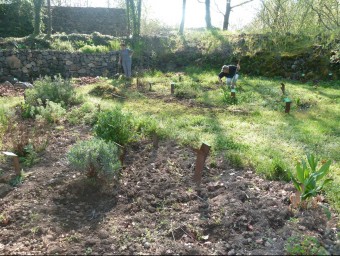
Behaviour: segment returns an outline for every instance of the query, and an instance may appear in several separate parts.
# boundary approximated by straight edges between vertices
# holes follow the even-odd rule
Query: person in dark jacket
[[[236,83],[238,78],[238,74],[236,73],[240,70],[240,66],[238,63],[235,67],[235,65],[223,65],[221,71],[218,75],[219,82],[222,84],[223,84],[222,78],[225,77],[226,77],[226,83],[227,87],[231,87],[233,90],[236,86]]]

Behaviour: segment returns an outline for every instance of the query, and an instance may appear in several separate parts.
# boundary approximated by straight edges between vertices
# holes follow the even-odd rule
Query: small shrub
[[[287,254],[288,255],[328,255],[327,251],[315,237],[309,236],[300,236],[302,237],[295,236],[291,236],[293,237],[289,237],[284,247]]]
[[[39,119],[41,119],[40,118],[45,120],[49,123],[59,123],[61,119],[65,116],[67,110],[62,107],[62,103],[56,103],[48,100],[46,101],[46,105],[45,107],[40,105],[41,106],[36,107],[36,118]]]
[[[23,183],[24,179],[25,178],[23,174],[19,174],[21,175],[14,176],[9,182],[9,185],[13,187],[15,187],[19,186]]]
[[[94,128],[96,135],[106,141],[112,141],[119,144],[123,146],[132,141],[134,134],[134,121],[132,115],[129,113],[123,113],[119,107],[117,107],[113,110],[109,110],[101,112],[98,117],[98,120]]]
[[[74,52],[75,50],[71,42],[69,41],[63,41],[59,39],[55,39],[51,45],[51,49],[55,50],[62,51]]]
[[[36,113],[36,109],[35,107],[30,105],[26,103],[21,103],[19,107],[20,112],[22,117],[25,118],[31,118],[35,117]]]
[[[25,147],[29,144],[30,137],[31,135],[28,129],[25,125],[21,124],[14,123],[14,124],[9,125],[7,130],[6,132],[6,136],[4,136],[5,142],[3,143],[7,146],[5,147],[11,148],[12,151],[20,157],[22,157],[26,155]]]
[[[38,154],[35,149],[33,144],[29,143],[24,148],[24,156],[20,157],[20,160],[25,166],[30,167],[39,162],[39,159]]]
[[[46,127],[35,127],[33,128],[21,123],[16,123],[14,122],[9,125],[3,138],[3,142],[4,146],[3,147],[17,154],[22,161],[26,159],[31,158],[26,162],[32,164],[36,163],[37,156],[37,152],[42,152],[47,147],[48,143],[48,137],[43,129]]]
[[[85,172],[87,177],[92,178],[97,178],[101,175],[108,176],[112,175],[116,177],[118,176],[118,170],[120,169],[119,154],[119,150],[116,144],[112,142],[106,142],[102,139],[98,138],[93,138],[86,141],[79,142],[71,148],[67,154],[67,158],[69,162],[71,167],[81,172]]]
[[[62,103],[63,106],[67,105],[71,105],[79,103],[80,99],[81,98],[77,98],[76,93],[74,88],[71,84],[70,80],[63,79],[59,74],[53,78],[46,76],[43,78],[39,79],[34,82],[34,86],[32,89],[26,90],[25,95],[26,95],[25,99],[25,103],[32,106],[38,106],[38,100],[39,98],[44,106],[47,100],[52,101],[56,103]]]

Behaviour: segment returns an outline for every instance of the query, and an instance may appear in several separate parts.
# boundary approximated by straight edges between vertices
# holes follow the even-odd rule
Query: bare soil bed
[[[25,169],[26,177],[21,184],[15,187],[9,187],[3,179],[0,185],[7,188],[7,192],[2,194],[0,200],[1,227],[0,238],[0,254],[83,254],[121,254],[209,255],[213,254],[232,255],[282,255],[286,253],[284,247],[290,237],[297,237],[300,243],[307,236],[317,238],[325,249],[324,254],[340,255],[338,216],[333,212],[329,221],[321,206],[304,210],[291,209],[289,197],[294,191],[292,184],[276,181],[269,181],[260,177],[251,169],[234,169],[222,157],[214,164],[207,158],[200,187],[193,182],[196,154],[192,149],[180,146],[173,141],[160,141],[157,149],[153,146],[153,142],[146,140],[129,146],[125,159],[119,186],[108,183],[98,186],[88,181],[83,174],[72,170],[68,165],[65,152],[79,139],[87,139],[90,135],[90,127],[80,126],[70,126],[65,124],[64,129],[53,129],[49,131],[49,144],[40,156],[40,162],[32,167]],[[13,172],[9,163],[3,163],[0,167],[3,171],[3,175]],[[309,245],[304,253],[311,254],[313,248]],[[328,205],[325,200],[321,204]]]

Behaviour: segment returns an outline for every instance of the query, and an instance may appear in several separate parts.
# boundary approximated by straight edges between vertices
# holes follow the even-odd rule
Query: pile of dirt
[[[265,180],[258,176],[250,169],[233,169],[222,158],[218,160],[216,165],[210,164],[208,156],[200,187],[192,181],[197,154],[191,149],[179,146],[174,141],[160,141],[158,148],[154,148],[151,140],[133,144],[128,148],[121,179],[119,187],[108,183],[98,187],[87,180],[82,173],[73,171],[68,165],[65,154],[78,138],[85,139],[90,136],[90,128],[65,126],[65,130],[56,130],[51,133],[49,145],[41,156],[40,164],[25,170],[27,175],[22,184],[12,188],[10,192],[1,199],[0,211],[2,224],[0,238],[0,254],[173,254],[269,255],[284,255],[284,247],[289,237],[314,236],[329,253],[335,255],[340,253],[340,244],[336,237],[338,220],[335,213],[329,221],[321,207],[300,211],[291,209],[289,205],[289,196],[295,191],[291,184]],[[12,171],[3,169],[5,173]]]

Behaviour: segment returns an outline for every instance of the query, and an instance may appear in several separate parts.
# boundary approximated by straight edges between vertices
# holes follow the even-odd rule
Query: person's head
[[[225,65],[223,65],[221,71],[221,72],[228,73],[229,73],[229,66]]]
[[[126,46],[127,45],[123,42],[120,44],[121,48],[125,48]]]

